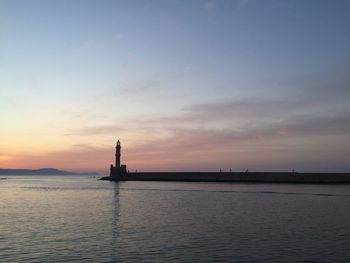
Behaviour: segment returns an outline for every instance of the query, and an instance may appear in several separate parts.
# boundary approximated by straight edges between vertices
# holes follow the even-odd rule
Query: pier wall
[[[102,178],[105,180],[118,181],[178,181],[201,182],[244,182],[289,183],[350,183],[350,173],[304,173],[282,172],[142,172],[136,173],[128,173],[122,178],[117,179],[109,177]]]

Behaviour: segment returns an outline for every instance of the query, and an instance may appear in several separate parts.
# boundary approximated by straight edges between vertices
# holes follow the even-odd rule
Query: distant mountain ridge
[[[98,175],[98,173],[92,172],[79,173],[61,170],[60,170],[53,168],[42,168],[38,169],[0,169],[0,175]]]

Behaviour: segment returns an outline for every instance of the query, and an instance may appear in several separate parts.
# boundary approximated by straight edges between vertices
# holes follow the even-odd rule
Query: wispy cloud
[[[253,156],[259,159],[259,154],[272,155],[277,151],[291,154],[296,151],[317,151],[325,153],[325,147],[332,148],[331,141],[336,140],[343,141],[343,152],[350,152],[345,139],[350,137],[350,110],[347,103],[350,98],[349,77],[346,73],[346,65],[326,73],[295,77],[288,80],[276,83],[274,89],[285,89],[287,94],[272,93],[262,97],[228,98],[224,100],[189,104],[174,114],[160,111],[157,115],[153,114],[141,113],[125,119],[117,125],[104,125],[88,126],[72,131],[72,134],[92,135],[121,134],[127,138],[133,134],[137,141],[125,149],[126,158],[132,167],[154,167],[161,163],[163,168],[172,167],[176,164],[194,162],[193,167],[202,160],[214,159],[219,163],[222,158],[226,164],[238,159],[243,163]],[[162,82],[151,81],[125,86],[129,89],[121,92],[139,93],[149,89],[158,89]],[[311,140],[318,140],[315,144],[307,146]]]
[[[172,125],[163,127],[172,135],[167,141],[167,148],[171,148],[177,145],[184,145],[191,147],[197,148],[205,142],[207,147],[213,147],[220,144],[224,145],[228,143],[237,143],[250,142],[254,140],[285,139],[298,137],[302,138],[306,136],[328,136],[341,135],[345,134],[350,136],[350,114],[339,116],[320,116],[316,118],[306,117],[305,118],[297,117],[290,118],[279,122],[271,123],[259,123],[259,125],[246,125],[238,129],[229,127],[229,126],[222,128],[203,128],[196,126],[189,128],[183,126],[183,120],[179,119],[174,119]],[[159,123],[163,123],[162,119]],[[178,125],[174,125],[177,121]]]
[[[67,133],[67,135],[90,135],[117,134],[125,130],[123,127],[114,125],[97,125],[95,126],[89,126],[78,129],[73,130]]]

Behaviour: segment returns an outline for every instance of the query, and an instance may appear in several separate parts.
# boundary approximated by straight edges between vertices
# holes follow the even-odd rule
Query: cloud
[[[142,116],[136,117],[130,121],[144,126],[158,128],[160,127],[165,128],[175,126],[183,126],[196,125],[201,126],[234,127],[244,129],[249,126],[269,125],[281,122],[295,121],[296,118],[311,118],[318,116],[322,117],[343,115],[349,113],[348,101],[350,100],[350,75],[348,74],[350,67],[345,63],[325,72],[293,77],[281,80],[276,79],[259,83],[252,84],[259,93],[254,94],[249,97],[227,99],[220,101],[210,101],[188,105],[183,107],[178,113],[171,116],[161,113],[157,116]],[[176,97],[176,94],[170,94],[165,87],[174,80],[174,76],[163,77],[161,78],[152,78],[147,81],[141,82],[130,82],[117,92],[128,94],[134,96],[140,93],[143,96],[151,95],[153,99],[165,99],[163,95]]]
[[[306,136],[325,136],[344,135],[342,134],[350,135],[350,114],[346,115],[338,116],[321,116],[313,118],[308,117],[302,118],[292,118],[280,122],[272,123],[263,123],[259,125],[244,126],[239,129],[227,127],[219,129],[215,128],[208,129],[210,128],[193,127],[189,128],[185,127],[181,127],[183,123],[181,119],[175,119],[173,125],[178,121],[178,125],[167,126],[163,129],[167,129],[173,135],[166,139],[167,143],[163,147],[167,150],[178,145],[185,145],[190,148],[192,147],[196,148],[205,142],[208,147],[221,144],[234,143],[252,142],[254,140],[259,140],[283,138],[303,137]],[[159,123],[163,123],[162,119]]]
[[[124,148],[124,155],[125,161],[131,168],[150,170],[176,170],[200,168],[204,170],[213,168],[213,164],[225,167],[233,166],[242,168],[247,165],[251,167],[253,162],[258,168],[267,165],[279,168],[288,167],[290,163],[297,162],[306,166],[305,162],[321,163],[327,160],[344,168],[346,163],[339,154],[346,155],[350,154],[350,146],[346,142],[350,140],[350,110],[348,103],[350,96],[349,88],[350,78],[347,74],[347,66],[343,65],[334,70],[323,73],[296,77],[283,81],[276,81],[271,89],[266,89],[265,96],[258,97],[230,98],[220,101],[211,101],[189,104],[185,106],[175,114],[167,113],[160,111],[158,115],[143,113],[133,117],[125,118],[117,125],[107,125],[87,126],[72,132],[73,134],[88,135],[123,134],[127,142],[133,142]],[[144,82],[130,82],[122,92],[137,94],[151,88],[154,92],[173,78],[163,77]],[[262,85],[272,84],[267,82]],[[261,159],[265,160],[264,164]]]
[[[210,103],[198,104],[189,106],[186,110],[194,116],[192,117],[205,118],[208,120],[215,118],[227,118],[231,119],[240,117],[241,118],[265,116],[268,117],[279,115],[279,112],[275,110],[283,107],[287,110],[291,110],[297,105],[293,105],[290,101],[272,101],[260,99],[248,99],[250,100],[230,101],[215,103]]]
[[[170,135],[163,138],[144,137],[137,144],[127,145],[128,140],[122,141],[123,147],[123,157],[122,162],[127,164],[130,170],[138,169],[140,171],[157,171],[207,170],[214,171],[220,168],[228,169],[243,170],[247,168],[258,170],[289,170],[292,165],[300,171],[310,169],[320,171],[317,165],[323,164],[325,169],[325,162],[332,163],[333,171],[344,171],[349,168],[345,157],[350,155],[350,146],[347,142],[350,138],[350,114],[339,116],[321,116],[313,118],[291,118],[286,122],[277,123],[273,125],[260,125],[238,130],[227,127],[221,129],[215,128],[201,128],[196,126],[186,127],[182,125],[182,120],[178,118],[179,125],[165,125],[164,129]],[[114,143],[109,146],[99,148],[89,144],[77,144],[66,150],[50,152],[38,155],[17,155],[6,161],[8,167],[26,168],[53,167],[76,171],[87,170],[108,172],[109,164],[114,162]],[[113,127],[96,126],[88,128],[81,131],[94,134],[108,132]],[[137,129],[152,131],[154,123],[142,123]],[[338,134],[342,138],[334,143],[327,136],[333,137]],[[129,131],[132,129],[129,125],[125,130]],[[327,139],[316,140],[320,136]],[[339,166],[334,168],[334,164]]]
[[[321,171],[319,167],[324,167],[328,164],[337,164],[339,167],[333,167],[333,171],[345,171],[350,168],[344,157],[350,155],[350,147],[346,143],[350,136],[343,138],[343,142],[335,140],[334,144],[328,138],[324,140],[317,140],[314,131],[310,129],[311,125],[307,127],[307,134],[313,134],[308,138],[303,138],[305,131],[301,126],[293,126],[292,134],[281,133],[280,127],[269,128],[242,133],[226,130],[176,130],[171,138],[153,141],[147,141],[142,144],[125,148],[126,161],[131,169],[136,168],[146,170],[173,170],[177,171],[186,170],[216,170],[220,168],[241,170],[247,167],[257,170],[288,170],[295,166],[298,170]],[[336,123],[333,121],[324,121],[325,124]],[[327,136],[327,134],[321,132],[322,136]],[[296,136],[297,140],[291,137]]]
[[[78,129],[73,130],[67,133],[67,135],[90,135],[109,134],[119,134],[117,133],[126,130],[123,127],[115,125],[97,125],[95,126],[89,126]]]
[[[348,166],[343,156],[348,156],[350,152],[350,110],[348,103],[350,96],[349,88],[350,78],[346,73],[347,66],[327,73],[298,77],[281,82],[276,82],[276,87],[284,90],[280,93],[267,93],[261,97],[227,98],[221,101],[211,101],[189,104],[174,114],[163,112],[161,108],[158,115],[143,113],[124,118],[115,124],[88,126],[69,131],[69,135],[85,135],[89,136],[122,134],[125,139],[123,143],[131,143],[123,148],[123,162],[127,163],[131,169],[156,170],[214,170],[219,167],[237,167],[242,169],[246,166],[260,168],[287,169],[293,162],[305,168],[308,161],[311,167],[327,162],[339,165],[344,172]],[[114,145],[102,148],[85,145],[76,145],[71,150],[49,153],[43,157],[47,167],[57,159],[63,162],[55,162],[63,167],[79,168],[77,164],[72,164],[72,160],[78,160],[79,166],[102,169],[108,166],[114,155]],[[131,82],[118,92],[134,95],[150,89],[156,91],[173,78],[163,77],[144,82]],[[24,163],[31,164],[23,156]],[[32,164],[38,163],[31,157]],[[98,156],[95,161],[94,156]]]
[[[316,135],[314,136],[323,135],[333,135],[346,134],[350,136],[350,114],[343,114],[345,115],[329,116],[307,117],[291,118],[285,125],[281,125],[278,129],[286,134],[295,135],[293,136],[302,135]]]
[[[346,143],[350,138],[350,109],[344,107],[339,111],[327,110],[334,107],[333,100],[322,103],[313,101],[311,90],[306,90],[303,97],[291,97],[287,100],[277,99],[255,99],[235,100],[223,102],[194,104],[184,107],[179,114],[171,116],[165,116],[161,114],[157,117],[143,117],[133,119],[130,123],[138,123],[138,129],[157,132],[161,131],[169,136],[162,138],[149,138],[142,144],[134,146],[127,150],[131,166],[136,167],[142,167],[147,170],[158,169],[178,170],[199,167],[203,170],[212,169],[214,163],[223,167],[229,167],[229,165],[242,167],[255,164],[257,169],[264,167],[268,170],[269,165],[275,169],[285,169],[293,163],[305,170],[322,171],[317,168],[322,166],[327,171],[325,162],[333,163],[332,171],[345,171],[349,167],[341,156],[350,154],[350,145]],[[335,89],[340,91],[344,88],[339,86]],[[127,130],[136,128],[128,125]],[[309,160],[310,166],[306,165]],[[339,167],[334,167],[336,163]]]

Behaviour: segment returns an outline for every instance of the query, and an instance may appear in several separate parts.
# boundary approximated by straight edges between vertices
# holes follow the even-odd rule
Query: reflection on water
[[[350,185],[235,184],[231,183],[132,182],[115,183],[104,181],[98,181],[94,178],[73,176],[29,177],[12,176],[0,181],[0,262],[7,262],[142,262],[207,262],[220,261],[225,262],[280,261],[346,262],[350,257]]]

